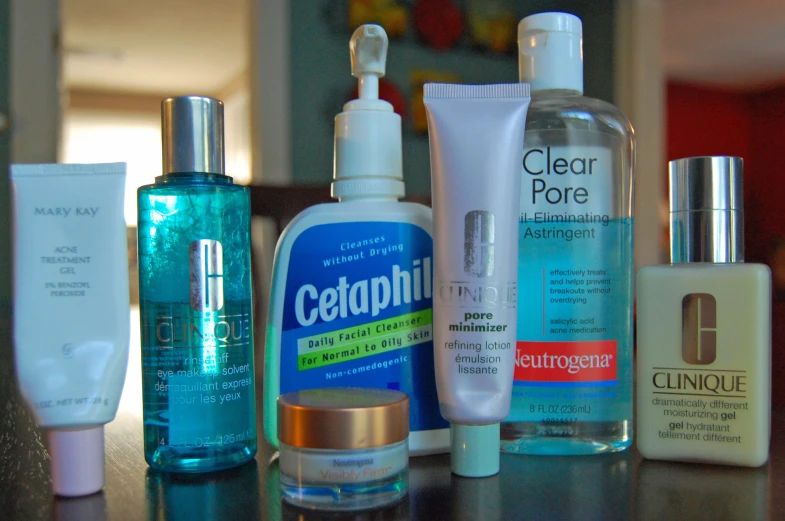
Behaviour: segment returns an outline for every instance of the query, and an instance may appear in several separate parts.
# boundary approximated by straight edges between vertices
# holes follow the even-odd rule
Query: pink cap
[[[78,430],[68,430],[62,429],[49,431],[49,451],[51,459],[51,475],[54,493],[60,496],[71,497],[88,495],[98,492],[103,488],[105,481],[104,456],[104,427],[101,426]]]

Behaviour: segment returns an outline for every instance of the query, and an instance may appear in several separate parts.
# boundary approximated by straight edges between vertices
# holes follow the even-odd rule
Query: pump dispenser
[[[645,267],[639,270],[637,280],[637,444],[639,452],[646,458],[714,463],[753,467],[763,465],[768,459],[770,435],[771,375],[771,274],[767,265],[744,262],[743,216],[743,161],[739,157],[715,156],[678,159],[669,163],[671,265]]]
[[[274,263],[266,338],[264,387],[265,437],[272,446],[278,447],[276,401],[280,394],[320,387],[392,388],[405,392],[410,396],[410,455],[430,454],[449,451],[449,424],[440,416],[435,384],[431,323],[433,250],[431,210],[423,205],[399,201],[404,195],[400,118],[390,103],[379,99],[379,80],[385,73],[388,37],[378,25],[361,25],[353,34],[350,41],[351,73],[359,81],[359,98],[348,102],[335,119],[334,166],[331,193],[339,202],[312,206],[294,218],[278,241]]]
[[[350,43],[352,74],[359,81],[359,98],[344,104],[344,111],[335,117],[334,178],[332,185],[332,196],[339,199],[372,195],[390,196],[398,198],[405,196],[402,168],[401,117],[394,112],[391,104],[378,98],[379,80],[385,73],[388,38],[383,29],[375,25],[363,25],[353,33]]]

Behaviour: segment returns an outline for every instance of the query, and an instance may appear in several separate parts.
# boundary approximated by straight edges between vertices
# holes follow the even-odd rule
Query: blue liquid
[[[370,509],[391,504],[404,498],[408,492],[408,470],[404,470],[387,478],[368,483],[346,484],[315,484],[305,483],[295,477],[291,477],[281,474],[280,479],[282,499],[288,503],[304,508],[313,508],[317,506],[321,510],[342,511],[348,511]]]
[[[519,226],[519,273],[518,344],[511,413],[502,426],[502,451],[535,454],[587,454],[624,450],[632,442],[632,251],[633,219],[619,219],[589,223],[551,223],[521,222]]]
[[[255,394],[250,265],[250,215],[247,189],[233,184],[226,176],[182,174],[158,177],[155,185],[139,188],[139,256],[145,458],[151,467],[165,471],[204,472],[237,466],[253,458],[256,448]],[[217,253],[203,253],[220,264],[210,265],[194,260],[194,251],[201,253],[201,247],[194,246],[200,240],[220,245]],[[203,274],[206,281],[203,291],[195,291],[195,280]],[[204,296],[205,305],[194,301],[194,292]]]

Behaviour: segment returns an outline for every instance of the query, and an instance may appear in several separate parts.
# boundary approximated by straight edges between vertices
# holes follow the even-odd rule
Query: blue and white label
[[[440,416],[434,376],[432,321],[432,237],[420,227],[407,223],[362,222],[328,224],[312,227],[301,234],[292,245],[285,291],[281,341],[280,394],[310,388],[347,386],[395,389],[405,392],[410,397],[410,430],[416,431],[446,428],[449,424]]]

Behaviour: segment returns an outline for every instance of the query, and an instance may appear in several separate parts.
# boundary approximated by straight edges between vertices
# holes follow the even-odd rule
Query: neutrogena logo
[[[495,255],[495,220],[493,212],[478,210],[466,212],[464,227],[464,272],[468,275],[481,278],[491,277],[494,273]]]
[[[549,342],[541,341],[517,342],[514,373],[514,381],[526,382],[532,385],[541,385],[551,383],[576,384],[580,383],[611,384],[617,380],[617,342],[613,340],[600,340],[602,341]]]
[[[223,308],[224,304],[223,277],[223,252],[221,242],[214,240],[201,239],[190,243],[190,304],[193,309],[200,312],[214,312]]]
[[[717,335],[717,308],[715,296],[707,293],[692,293],[685,296],[682,301],[682,358],[686,363],[696,365],[707,365],[713,363],[716,359]]]

